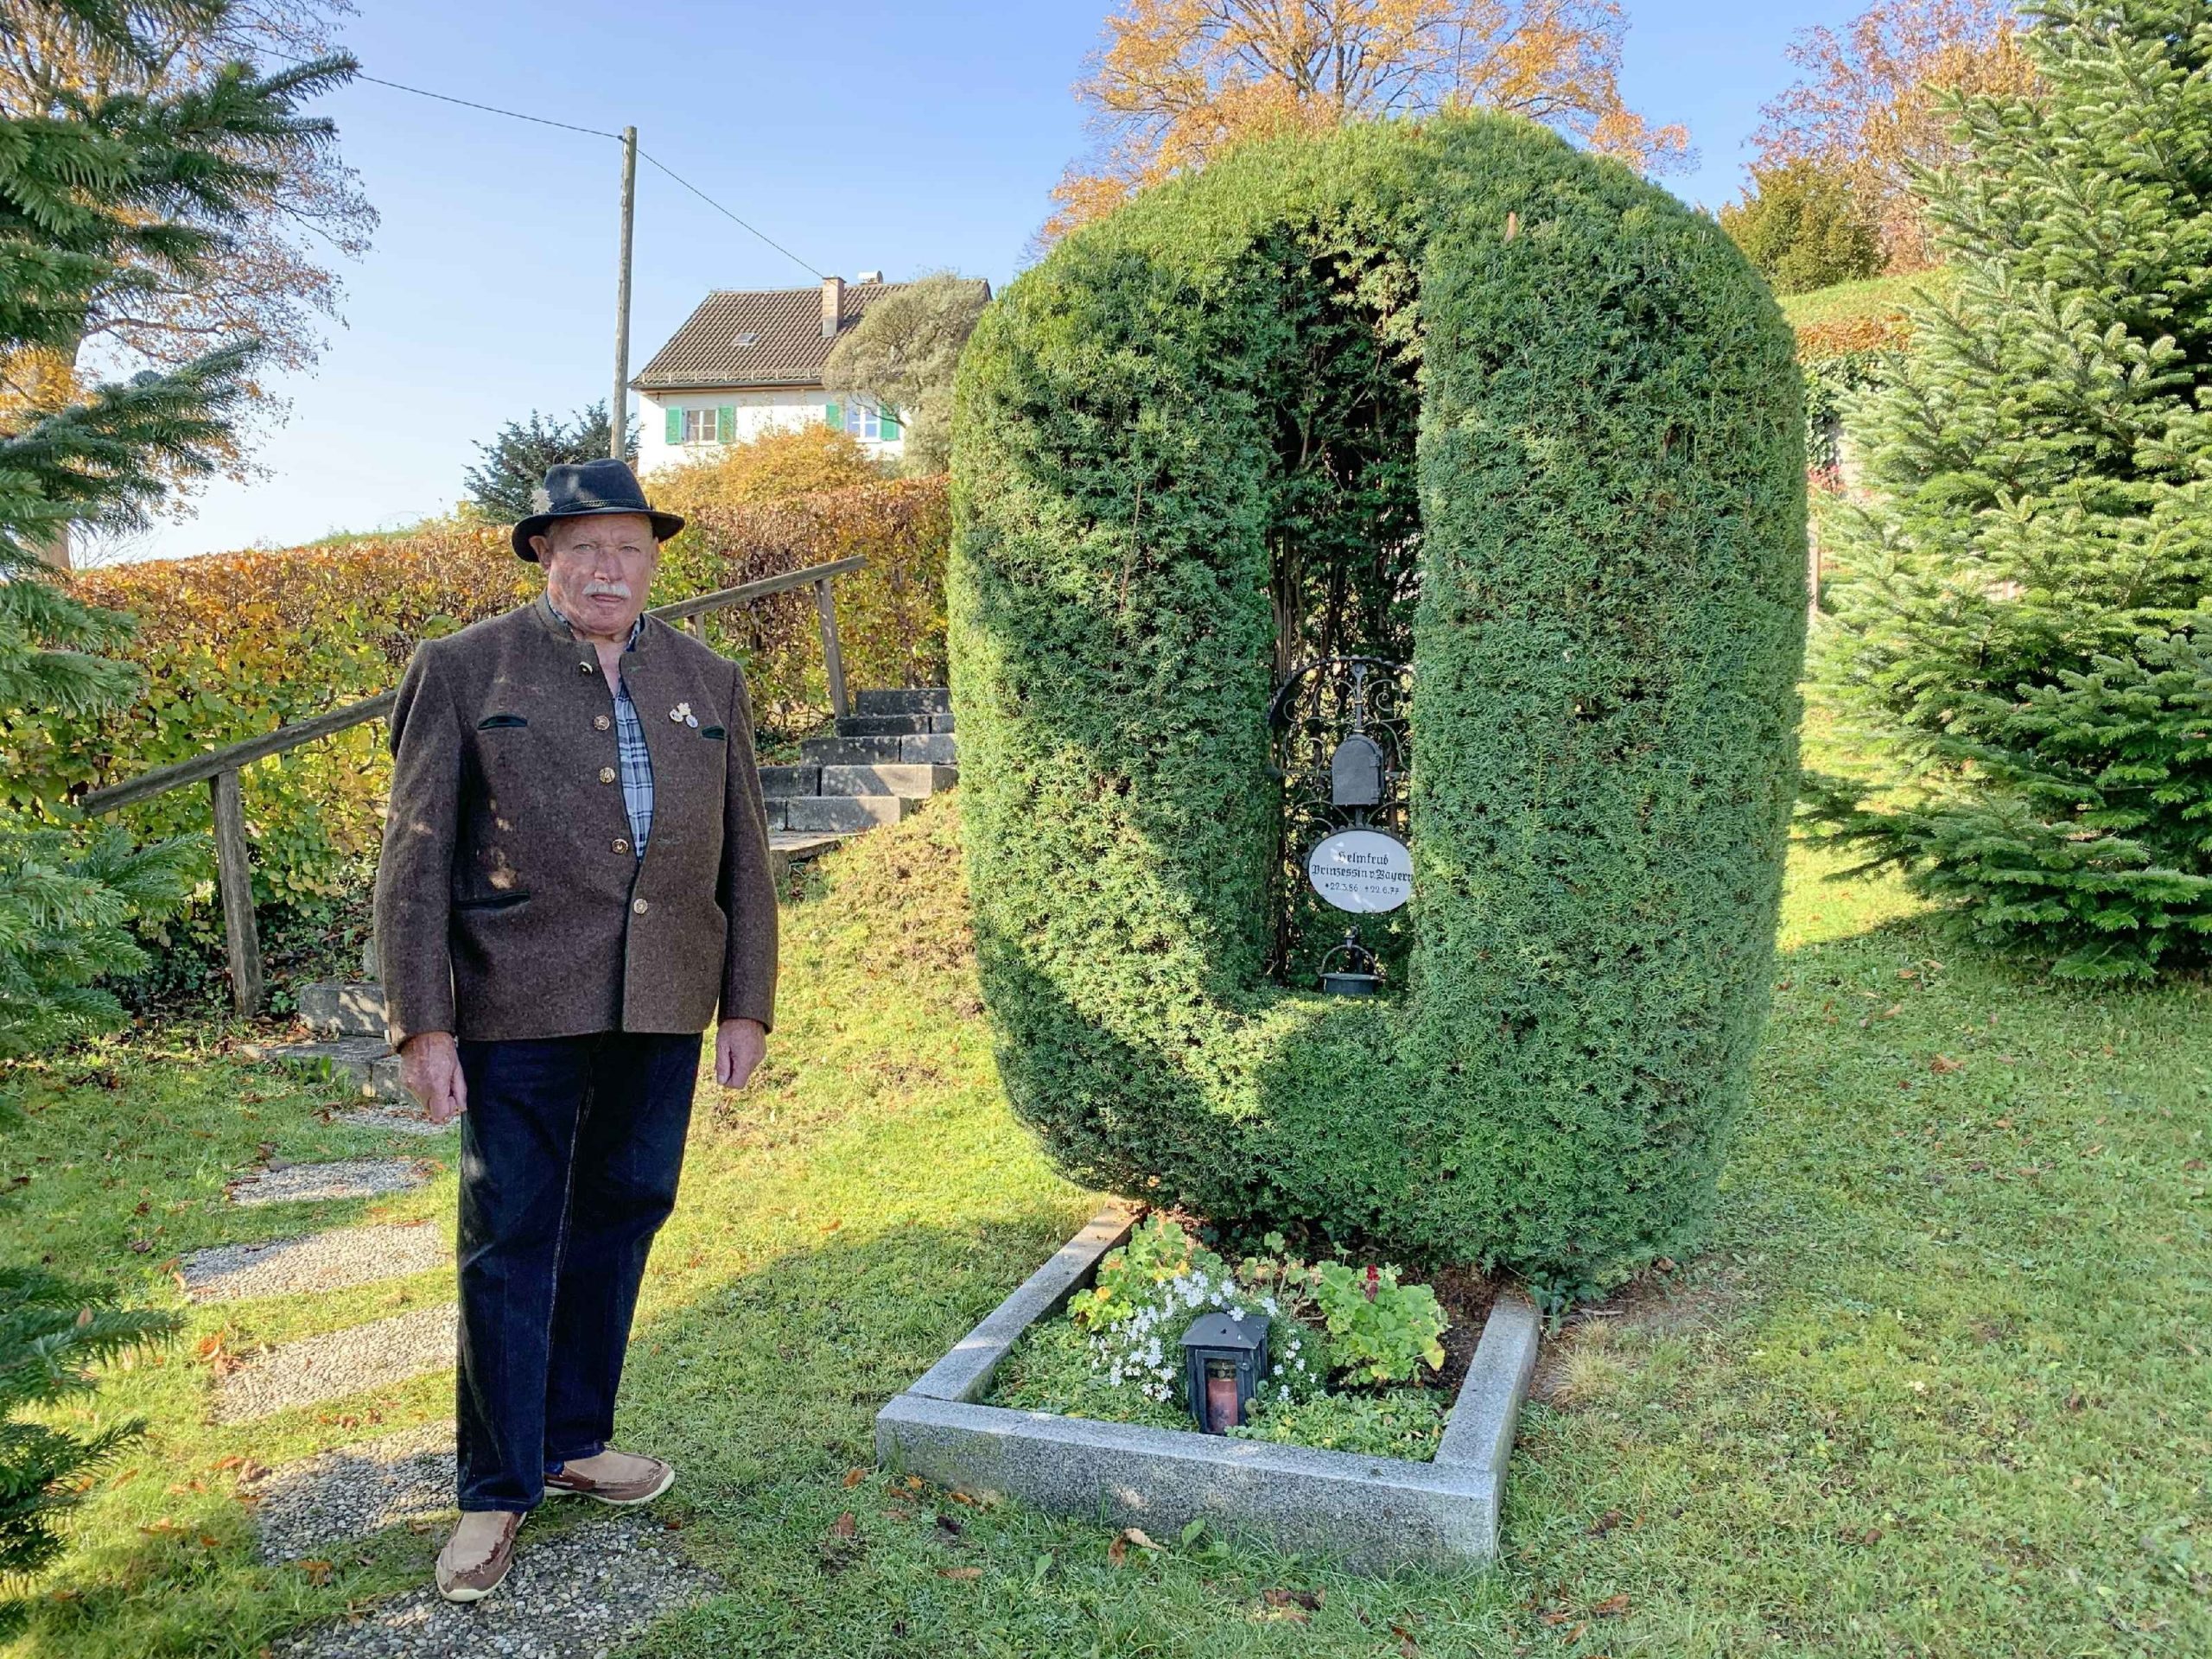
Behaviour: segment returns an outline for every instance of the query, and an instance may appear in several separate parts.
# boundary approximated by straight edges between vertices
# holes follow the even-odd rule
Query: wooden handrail
[[[243,805],[240,770],[249,764],[390,714],[397,693],[391,690],[91,792],[80,798],[78,807],[88,816],[102,815],[194,783],[208,782],[218,858],[218,882],[234,1002],[240,1014],[250,1016],[259,1010],[264,981],[251,888],[250,852]],[[653,607],[645,613],[671,623],[691,620],[709,613],[805,588],[813,588],[834,712],[842,717],[849,709],[830,588],[835,577],[863,569],[865,557],[850,556]]]
[[[277,728],[86,793],[76,804],[87,816],[99,816],[214,777],[388,714],[397,697],[394,690]],[[671,622],[809,587],[821,588],[836,576],[861,569],[867,561],[855,556],[653,607],[645,613]],[[831,639],[831,700],[842,714],[844,695]]]

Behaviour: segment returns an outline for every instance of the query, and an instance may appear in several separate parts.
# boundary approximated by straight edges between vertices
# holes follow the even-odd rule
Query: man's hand
[[[467,1109],[467,1089],[454,1036],[448,1032],[422,1032],[408,1036],[399,1049],[403,1085],[423,1107],[429,1122],[441,1125],[450,1122]]]
[[[744,1088],[766,1055],[766,1033],[761,1022],[742,1018],[723,1020],[718,1027],[715,1042],[715,1079],[718,1084],[732,1090]]]

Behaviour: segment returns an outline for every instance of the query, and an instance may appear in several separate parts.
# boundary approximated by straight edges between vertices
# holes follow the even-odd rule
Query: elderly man
[[[550,471],[542,510],[513,528],[515,552],[544,567],[543,596],[417,650],[391,717],[396,768],[377,892],[378,938],[389,1024],[406,1085],[436,1122],[463,1114],[459,1226],[460,1337],[457,1413],[459,1523],[437,1560],[438,1589],[456,1602],[480,1599],[505,1578],[520,1520],[550,1492],[634,1505],[661,1496],[676,1478],[669,1464],[611,1446],[615,1396],[647,1252],[675,1198],[704,1028],[717,1018],[714,1073],[723,1086],[742,1087],[763,1057],[775,988],[775,907],[747,692],[738,665],[641,612],[664,542],[683,521],[651,508],[628,467],[611,459]]]

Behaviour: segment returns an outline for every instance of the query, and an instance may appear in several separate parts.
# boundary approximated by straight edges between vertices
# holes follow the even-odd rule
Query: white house
[[[648,474],[771,431],[822,423],[844,429],[875,454],[895,458],[904,452],[903,430],[894,413],[863,398],[829,395],[821,372],[840,332],[853,326],[873,302],[906,285],[883,283],[880,272],[864,272],[850,285],[833,276],[816,289],[712,292],[630,384],[640,394],[639,471]]]

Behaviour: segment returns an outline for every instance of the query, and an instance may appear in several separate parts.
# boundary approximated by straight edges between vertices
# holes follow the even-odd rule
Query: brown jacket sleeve
[[[452,863],[459,820],[463,734],[456,705],[439,671],[437,653],[427,646],[416,650],[399,688],[390,723],[394,763],[390,804],[376,885],[375,924],[390,1040],[396,1048],[412,1034],[457,1029],[448,937],[452,888]]]
[[[718,880],[719,898],[729,922],[719,1015],[724,1020],[745,1017],[772,1027],[777,966],[778,914],[748,696],[741,668],[731,664],[733,724],[728,741],[722,862]]]

